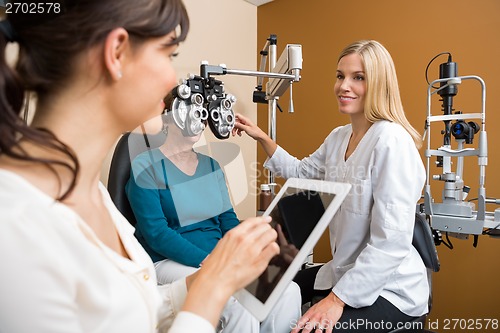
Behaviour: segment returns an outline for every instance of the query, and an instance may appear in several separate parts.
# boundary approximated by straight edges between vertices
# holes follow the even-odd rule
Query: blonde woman
[[[316,178],[353,184],[351,192],[330,224],[330,236],[333,260],[321,267],[315,276],[314,289],[323,291],[325,297],[306,312],[294,327],[293,333],[300,332],[307,333],[319,328],[329,332],[345,332],[349,331],[370,332],[375,328],[377,333],[387,331],[426,313],[429,290],[425,267],[419,255],[412,245],[415,208],[425,180],[425,172],[418,150],[421,144],[418,132],[410,125],[405,116],[400,96],[395,68],[389,52],[378,41],[364,40],[349,45],[341,52],[338,60],[334,90],[340,112],[350,116],[350,124],[335,128],[316,151],[308,157],[298,160],[276,144],[260,129],[246,118],[238,114],[234,134],[245,132],[260,143],[269,157],[265,164],[268,169],[285,178],[293,177]]]
[[[113,204],[103,184],[99,181],[102,162],[121,134],[160,114],[164,107],[162,99],[177,83],[172,61],[179,43],[185,39],[189,26],[188,16],[181,0],[87,0],[54,2],[22,1],[22,8],[14,8],[0,24],[0,258],[3,267],[0,277],[0,332],[75,333],[95,333],[214,332],[222,310],[231,295],[260,275],[272,257],[279,253],[275,232],[265,218],[249,219],[231,230],[218,243],[199,271],[168,285],[158,286],[152,261],[133,235],[133,228]],[[36,113],[30,126],[20,116],[27,90],[37,95]],[[19,45],[19,59],[14,69],[5,62],[5,48],[10,41]]]

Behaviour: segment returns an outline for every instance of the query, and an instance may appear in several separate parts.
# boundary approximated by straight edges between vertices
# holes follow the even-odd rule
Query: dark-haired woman
[[[0,25],[0,260],[3,269],[0,278],[0,332],[74,333],[79,332],[134,333],[161,332],[213,332],[221,311],[231,294],[257,277],[278,250],[275,233],[264,218],[247,220],[224,237],[198,272],[173,284],[157,287],[153,263],[133,236],[133,229],[113,205],[103,185],[99,182],[101,163],[119,135],[160,114],[164,107],[161,99],[175,86],[175,75],[171,62],[179,42],[184,39],[188,29],[188,18],[181,0],[83,0],[52,3],[25,1],[28,6],[37,8],[37,14],[22,14],[23,9],[9,15]],[[36,95],[36,113],[29,127],[20,116],[27,90]],[[20,50],[16,68],[10,68],[5,62],[5,47],[10,42],[18,42]]]

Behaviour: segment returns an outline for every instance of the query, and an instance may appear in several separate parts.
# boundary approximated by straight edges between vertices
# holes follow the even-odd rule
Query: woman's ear
[[[104,63],[106,68],[109,73],[110,77],[114,80],[120,80],[123,74],[123,69],[124,63],[128,48],[130,47],[130,42],[128,32],[123,28],[116,28],[109,33],[105,41],[104,50]]]

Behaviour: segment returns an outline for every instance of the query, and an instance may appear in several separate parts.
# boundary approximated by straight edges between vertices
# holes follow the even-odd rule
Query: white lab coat
[[[378,121],[371,126],[349,158],[345,161],[345,154],[352,131],[351,125],[342,126],[333,130],[318,149],[308,157],[298,160],[279,147],[270,159],[264,165],[277,175],[286,178],[292,177],[321,179],[352,184],[351,191],[332,220],[330,226],[330,239],[333,259],[321,268],[316,278],[315,289],[328,289],[333,287],[333,292],[348,305],[357,308],[372,305],[379,296],[384,297],[404,313],[411,316],[419,316],[427,313],[429,289],[425,267],[418,253],[412,245],[412,239],[416,204],[420,197],[425,180],[425,170],[418,152],[411,137],[402,126],[388,121]]]
[[[157,286],[155,272],[152,261],[133,235],[134,229],[114,206],[104,186],[99,184],[103,199],[121,240],[132,260],[125,259],[102,243],[90,227],[69,207],[56,201],[14,173],[0,169],[0,262],[2,266],[0,277],[0,332],[75,333],[149,333],[162,332],[167,333],[193,332],[214,333],[214,327],[206,320],[192,313],[180,311],[187,293],[184,278],[169,285]]]

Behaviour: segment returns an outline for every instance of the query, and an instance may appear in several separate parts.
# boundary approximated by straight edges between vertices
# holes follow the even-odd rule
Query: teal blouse
[[[216,160],[197,152],[198,165],[194,175],[190,176],[180,170],[158,149],[152,149],[137,156],[132,163],[131,175],[126,187],[126,192],[131,206],[137,221],[135,234],[137,238],[151,257],[154,263],[167,258],[188,266],[198,267],[203,260],[212,250],[225,233],[239,223],[230,201],[224,174]]]

